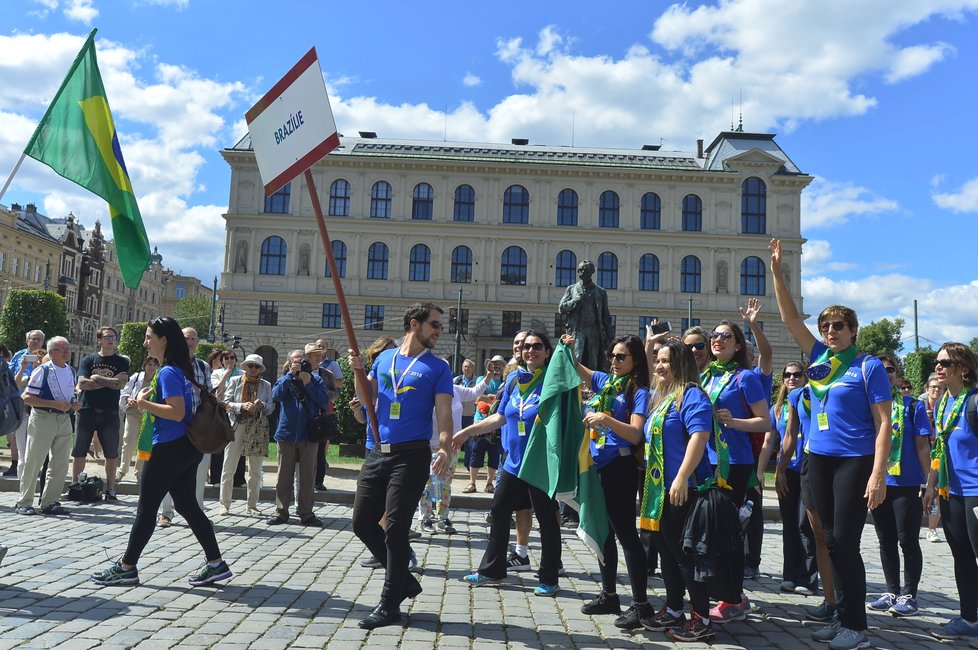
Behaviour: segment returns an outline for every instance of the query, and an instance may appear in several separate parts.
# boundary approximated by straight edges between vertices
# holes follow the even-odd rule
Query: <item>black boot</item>
[[[374,609],[372,613],[358,623],[360,628],[368,630],[399,623],[401,619],[401,613],[399,608],[391,608],[381,603]]]

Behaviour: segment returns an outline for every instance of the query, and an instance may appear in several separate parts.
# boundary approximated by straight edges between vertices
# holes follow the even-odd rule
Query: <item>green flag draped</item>
[[[521,479],[578,510],[580,522],[577,534],[603,561],[603,547],[610,530],[603,490],[590,451],[588,438],[585,434],[582,419],[580,381],[572,350],[560,342],[550,359],[541,391],[538,415],[530,432],[519,475]]]
[[[151,250],[121,150],[97,64],[93,30],[75,60],[60,88],[25,149],[25,154],[47,165],[63,177],[74,182],[102,198],[108,203],[118,260],[126,286],[137,289],[144,271],[150,263]]]

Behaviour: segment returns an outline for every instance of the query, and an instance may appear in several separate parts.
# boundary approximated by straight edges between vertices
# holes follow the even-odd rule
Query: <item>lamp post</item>
[[[46,263],[45,276],[44,280],[43,287],[45,291],[50,291],[50,276],[51,254],[49,253],[48,259]]]
[[[453,374],[457,377],[461,372],[461,337],[462,315],[462,287],[460,284],[458,292],[458,298],[456,310],[455,327],[454,367]]]
[[[214,343],[216,339],[215,332],[215,328],[217,285],[218,280],[216,274],[213,281],[212,300],[209,330],[207,337],[207,341],[210,343]]]

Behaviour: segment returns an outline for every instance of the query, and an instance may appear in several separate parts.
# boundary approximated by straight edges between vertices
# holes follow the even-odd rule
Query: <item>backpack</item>
[[[5,359],[0,358],[0,435],[5,435],[13,433],[20,427],[24,414],[24,404],[16,383],[14,375],[8,363]]]
[[[964,407],[965,416],[970,427],[974,435],[978,436],[978,392],[972,393]]]
[[[190,381],[199,391],[200,401],[187,428],[187,437],[200,454],[209,454],[221,452],[234,440],[234,431],[225,405],[209,390],[199,385],[194,379]]]

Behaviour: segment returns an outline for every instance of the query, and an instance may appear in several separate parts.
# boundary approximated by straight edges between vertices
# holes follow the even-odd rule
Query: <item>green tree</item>
[[[978,355],[978,337],[973,337],[969,343],[969,346],[976,355]]]
[[[933,372],[937,353],[932,347],[926,347],[910,353],[903,359],[904,371],[904,376],[914,387],[914,395],[920,394],[923,390],[929,375]]]
[[[893,357],[901,345],[902,328],[905,322],[903,319],[898,318],[892,321],[885,318],[859,328],[857,341],[860,350],[869,354],[877,356],[885,354]]]
[[[205,339],[209,331],[211,310],[211,299],[205,296],[188,296],[179,300],[175,307],[173,318],[179,322],[181,328],[192,327],[197,331],[201,340]]]
[[[132,375],[140,369],[147,355],[147,352],[143,344],[145,339],[146,324],[141,322],[130,322],[124,324],[121,332],[118,350],[120,354],[127,356],[130,360],[130,369]]]
[[[223,350],[227,350],[229,347],[222,343],[214,343],[200,342],[197,347],[195,353],[196,357],[206,360],[212,351],[216,349]]]
[[[335,442],[365,444],[366,438],[366,427],[354,419],[349,403],[355,396],[354,381],[353,373],[349,366],[346,358],[342,357],[336,359],[343,373],[344,381],[340,391],[340,397],[336,400],[335,407],[338,421],[339,435]]]
[[[64,298],[56,293],[42,290],[11,290],[8,294],[0,318],[0,341],[13,352],[24,347],[26,332],[36,329],[42,330],[48,338],[59,336],[67,337],[69,329]]]

